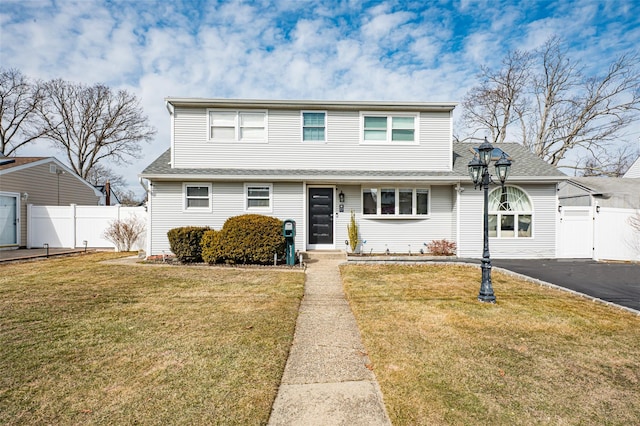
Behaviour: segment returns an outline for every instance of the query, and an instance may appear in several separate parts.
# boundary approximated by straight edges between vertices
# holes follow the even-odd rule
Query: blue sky
[[[57,78],[90,84],[104,83],[115,89],[125,89],[137,95],[152,125],[159,130],[155,141],[146,147],[144,157],[129,166],[109,165],[127,178],[131,188],[137,191],[137,174],[169,146],[169,117],[162,100],[167,96],[290,99],[460,101],[473,84],[481,66],[497,66],[508,49],[534,49],[554,34],[565,39],[573,57],[583,62],[587,74],[602,74],[614,58],[638,48],[640,37],[640,2],[634,0],[493,1],[489,0],[429,1],[333,1],[283,0],[279,1],[137,0],[0,0],[0,65],[6,68],[17,68],[30,77],[41,79]],[[19,155],[52,155],[56,153],[33,146],[22,150]],[[638,140],[640,130],[634,127],[628,140]]]

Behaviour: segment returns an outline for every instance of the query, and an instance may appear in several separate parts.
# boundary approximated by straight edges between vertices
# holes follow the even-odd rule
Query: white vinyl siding
[[[417,118],[416,135],[420,142],[416,144],[361,144],[360,111],[326,110],[326,141],[322,143],[302,142],[301,110],[269,110],[266,116],[265,139],[268,143],[243,143],[238,141],[214,142],[209,140],[209,116],[206,108],[175,108],[173,119],[173,168],[277,169],[321,169],[367,171],[373,168],[389,171],[405,170],[428,171],[450,171],[452,163],[452,146],[450,112],[421,112]]]
[[[404,217],[399,215],[392,220],[381,216],[370,216],[362,214],[361,196],[367,186],[345,185],[338,185],[337,192],[343,191],[345,195],[345,213],[338,213],[335,224],[337,248],[346,249],[347,247],[341,247],[348,238],[347,229],[350,219],[350,211],[354,210],[359,228],[361,244],[359,249],[367,253],[384,253],[387,248],[392,253],[407,255],[410,249],[413,254],[419,253],[420,249],[426,250],[425,245],[434,240],[444,239],[455,242],[455,231],[452,218],[453,201],[451,186],[447,185],[430,186],[430,193],[431,203],[429,216],[408,216]]]
[[[491,258],[555,258],[556,221],[557,207],[556,184],[518,184],[519,188],[525,192],[530,199],[533,207],[532,221],[531,225],[534,235],[530,238],[490,238],[489,244]],[[458,244],[458,256],[479,258],[482,256],[483,240],[483,190],[473,190],[473,186],[464,186],[464,191],[461,195],[460,203],[460,240]]]
[[[153,181],[153,187],[150,214],[153,225],[151,229],[148,255],[160,255],[164,253],[169,254],[170,248],[166,233],[171,229],[184,226],[206,226],[219,231],[229,217],[236,216],[244,213],[246,199],[245,194],[245,184],[241,182],[215,182],[211,189],[211,196],[212,202],[215,207],[212,211],[192,211],[187,213],[182,210],[184,189],[182,182],[171,182]],[[304,206],[302,201],[304,196],[302,183],[273,183],[272,188],[272,197],[278,201],[273,204],[273,211],[267,214],[281,220],[292,219],[297,222],[296,247],[302,247],[305,236],[304,217]]]

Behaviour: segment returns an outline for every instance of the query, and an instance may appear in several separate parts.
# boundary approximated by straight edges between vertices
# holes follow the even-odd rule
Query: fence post
[[[76,245],[77,224],[76,211],[76,204],[70,204],[70,210],[72,226],[72,243],[70,247],[70,248],[75,249]]]
[[[33,237],[32,233],[32,217],[31,219],[32,211],[32,204],[27,204],[27,214],[26,218],[27,220],[26,224],[27,232],[27,237],[26,246],[28,249],[32,248],[32,241]]]

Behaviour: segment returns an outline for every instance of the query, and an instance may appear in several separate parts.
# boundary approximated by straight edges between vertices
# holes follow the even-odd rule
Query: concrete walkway
[[[345,261],[344,255],[326,253],[313,255],[309,260],[305,285],[305,291],[297,321],[293,343],[285,369],[281,385],[272,409],[269,425],[390,425],[379,386],[372,371],[367,368],[370,362],[366,354],[355,319],[345,298],[337,265]]]

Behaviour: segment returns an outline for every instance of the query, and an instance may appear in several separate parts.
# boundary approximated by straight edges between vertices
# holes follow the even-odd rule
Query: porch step
[[[312,251],[303,252],[302,254],[305,261],[316,259],[332,259],[347,260],[346,252],[341,250],[314,250]]]

